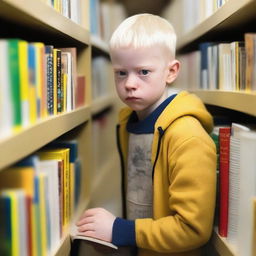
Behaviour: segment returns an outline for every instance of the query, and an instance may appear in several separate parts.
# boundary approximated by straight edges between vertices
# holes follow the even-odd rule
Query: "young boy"
[[[167,97],[166,86],[172,83],[178,75],[180,64],[175,58],[176,35],[171,25],[165,19],[149,14],[141,14],[127,18],[114,32],[110,41],[110,54],[115,76],[116,89],[120,98],[129,107],[121,110],[118,128],[118,142],[121,159],[124,189],[124,205],[127,219],[117,218],[107,211],[101,208],[90,209],[85,212],[78,223],[79,231],[85,235],[99,238],[113,243],[119,246],[133,246],[138,248],[138,255],[174,255],[185,256],[201,255],[201,246],[205,244],[211,235],[215,202],[215,194],[216,180],[215,176],[216,164],[216,154],[214,144],[208,134],[212,129],[213,123],[212,118],[205,108],[201,100],[194,95],[184,91]]]

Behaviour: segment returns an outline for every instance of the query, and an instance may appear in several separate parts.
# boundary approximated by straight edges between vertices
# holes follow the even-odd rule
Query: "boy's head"
[[[122,22],[114,32],[111,38],[110,43],[110,52],[118,48],[125,48],[129,47],[136,48],[157,46],[157,47],[165,47],[169,54],[170,58],[175,59],[176,41],[176,34],[174,29],[172,25],[168,21],[161,17],[156,15],[148,14],[138,14],[128,18]]]
[[[172,26],[169,22],[159,16],[148,14],[139,14],[128,18],[122,22],[112,35],[110,42],[110,55],[114,70],[116,86],[117,92],[122,101],[136,111],[140,119],[144,118],[156,108],[166,97],[165,91],[166,85],[173,82],[177,76],[179,68],[179,63],[175,58],[176,35]]]

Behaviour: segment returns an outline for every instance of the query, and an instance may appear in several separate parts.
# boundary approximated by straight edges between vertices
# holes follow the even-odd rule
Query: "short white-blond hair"
[[[176,34],[174,29],[172,25],[165,19],[159,16],[145,13],[146,14],[139,14],[131,16],[124,20],[117,28],[112,35],[109,45],[110,47],[110,52],[115,49],[129,47],[139,48],[142,47],[160,46],[166,47],[170,54],[172,58],[175,58],[176,44]]]

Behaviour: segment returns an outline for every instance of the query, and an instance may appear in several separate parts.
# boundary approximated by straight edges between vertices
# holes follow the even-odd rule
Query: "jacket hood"
[[[201,124],[208,133],[212,132],[213,125],[213,121],[212,117],[205,107],[203,103],[199,97],[186,91],[181,91],[171,102],[164,110],[157,120],[156,125],[155,123],[155,128],[161,126],[163,130],[167,129],[174,121],[181,117],[186,116],[192,116],[199,120]],[[121,110],[119,116],[119,120],[120,124],[127,122],[128,118],[133,111],[128,107]]]

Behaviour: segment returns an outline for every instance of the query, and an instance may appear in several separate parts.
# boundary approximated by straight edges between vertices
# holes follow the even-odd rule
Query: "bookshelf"
[[[78,75],[82,75],[86,77],[85,98],[85,105],[71,111],[48,117],[44,119],[37,120],[35,124],[23,128],[15,134],[0,139],[0,172],[24,158],[36,152],[49,143],[58,138],[77,140],[78,144],[78,154],[81,161],[82,170],[80,199],[75,213],[70,221],[70,225],[77,220],[84,209],[88,208],[92,201],[91,195],[96,189],[92,184],[99,186],[106,181],[102,180],[92,180],[94,171],[93,167],[92,142],[92,119],[93,115],[109,106],[114,104],[113,95],[92,103],[91,90],[91,68],[92,48],[90,31],[89,26],[89,0],[80,0],[81,20],[79,24],[64,16],[52,7],[47,5],[46,1],[34,0],[4,0],[0,2],[0,19],[2,38],[20,38],[30,42],[38,41],[47,44],[52,44],[55,48],[72,47],[77,47],[77,71]],[[58,247],[53,251],[51,255],[69,255],[71,245],[68,230],[60,242]],[[95,45],[106,55],[107,49],[106,45],[101,41],[96,41]],[[118,163],[113,156],[107,164],[106,162],[106,168],[113,168],[113,163]],[[104,170],[105,174],[110,170]]]
[[[187,18],[184,14],[185,2],[173,0],[165,12],[164,17],[171,21],[173,24],[178,26],[180,35],[178,36],[177,47],[178,58],[186,56],[188,60],[188,67],[197,73],[197,69],[191,68],[191,57],[190,53],[198,50],[198,44],[205,42],[228,42],[244,40],[244,33],[249,32],[256,32],[254,27],[256,14],[256,0],[245,0],[241,1],[231,0],[225,1],[224,5],[219,8],[206,18],[202,18],[202,14],[200,9],[199,14],[201,21],[185,32],[185,26],[178,24]],[[210,111],[218,111],[218,114],[227,115],[227,113],[233,116],[231,118],[234,122],[237,120],[244,122],[251,120],[255,123],[256,119],[256,113],[255,108],[256,96],[255,91],[241,91],[202,89],[197,89],[186,87],[185,83],[189,83],[192,76],[191,72],[189,73],[185,69],[184,77],[190,73],[189,79],[180,80],[177,84],[177,87],[188,90],[194,93],[202,99],[204,103],[210,107]],[[216,227],[209,242],[209,255],[217,255],[238,256],[236,249],[224,238],[219,235]],[[205,1],[197,1],[198,6]],[[182,19],[179,14],[175,15],[175,12],[184,15]],[[200,78],[196,82],[200,83]]]
[[[180,37],[177,42],[177,51],[181,51],[185,48],[190,46],[192,44],[199,43],[202,39],[207,40],[207,37],[212,38],[214,33],[218,34],[234,28],[238,26],[239,28],[245,25],[249,22],[255,20],[255,14],[256,2],[253,0],[247,0],[239,1],[229,0],[220,8],[214,13],[203,21],[197,25],[188,32]]]

